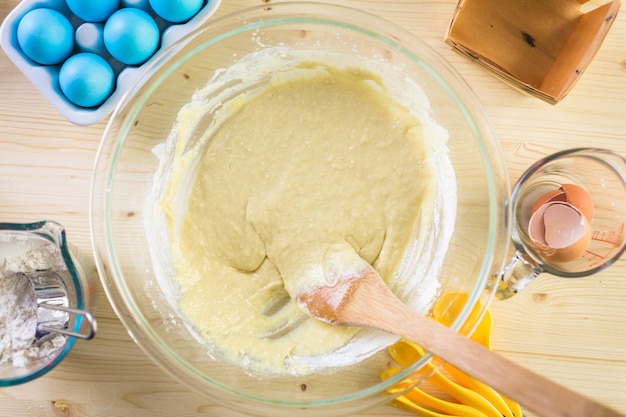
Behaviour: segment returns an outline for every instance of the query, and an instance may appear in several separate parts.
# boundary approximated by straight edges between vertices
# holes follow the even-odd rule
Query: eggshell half
[[[586,190],[579,186],[574,184],[562,184],[560,188],[563,190],[566,196],[566,201],[575,207],[586,217],[587,221],[591,223],[595,211],[594,204],[592,197]]]
[[[547,192],[539,197],[535,202],[531,208],[530,212],[531,216],[543,205],[549,202],[556,201],[566,201],[566,197],[565,192],[560,187],[559,189]]]
[[[562,184],[558,189],[547,192],[540,196],[531,207],[530,214],[531,216],[543,205],[550,202],[557,201],[567,202],[575,207],[586,217],[587,221],[591,223],[594,213],[594,204],[591,195],[583,188],[574,184]]]
[[[591,229],[586,217],[574,206],[566,202],[552,201],[540,206],[531,217],[528,230],[529,236],[536,250],[544,257],[550,261],[559,263],[572,261],[583,255],[589,246],[591,239]]]

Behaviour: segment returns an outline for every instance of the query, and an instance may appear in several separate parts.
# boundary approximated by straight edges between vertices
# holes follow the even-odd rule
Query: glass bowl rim
[[[91,187],[90,208],[90,219],[92,243],[96,263],[105,292],[118,316],[135,341],[152,360],[179,380],[176,371],[191,372],[209,384],[235,396],[267,404],[300,407],[331,405],[358,399],[383,391],[395,385],[425,364],[433,355],[429,352],[417,362],[387,380],[347,395],[328,399],[296,402],[274,400],[239,391],[197,372],[160,342],[159,338],[153,333],[138,307],[134,306],[115,257],[115,249],[111,243],[110,206],[111,185],[114,179],[115,169],[134,116],[150,96],[173,71],[200,51],[229,37],[269,27],[298,23],[319,24],[351,30],[381,42],[406,56],[429,73],[458,105],[472,129],[472,135],[481,153],[489,186],[489,229],[486,253],[482,262],[480,277],[460,314],[450,327],[457,332],[469,315],[488,283],[490,269],[494,261],[493,249],[501,233],[508,237],[508,231],[498,231],[498,218],[502,217],[506,230],[509,215],[501,213],[509,208],[502,200],[495,180],[493,164],[499,162],[504,173],[504,163],[491,126],[480,103],[469,86],[455,69],[432,48],[419,38],[408,31],[374,14],[349,7],[326,3],[306,1],[302,2],[281,2],[251,7],[227,14],[205,24],[191,32],[169,48],[160,60],[153,62],[144,74],[126,93],[112,115],[105,130],[97,153]],[[104,213],[106,247],[104,251],[108,260],[114,260],[111,268],[105,267],[97,240],[103,238],[95,226],[97,183],[104,180],[98,176],[97,164],[106,163],[106,177]],[[177,55],[187,42],[201,36],[215,32],[222,24],[232,28],[215,36],[208,36],[203,42],[181,57]],[[485,130],[496,148],[500,161],[490,158],[483,132]],[[120,119],[126,121],[118,131],[116,143],[107,143],[114,126]],[[333,18],[337,11],[350,11],[351,22]],[[378,22],[376,30],[354,23],[360,19]],[[151,73],[169,63],[169,67],[158,79],[152,79]],[[141,98],[134,95],[147,82],[149,87]],[[287,13],[289,17],[271,16],[266,13],[269,6],[273,13]],[[171,360],[166,363],[159,357],[165,353]],[[108,151],[111,155],[107,161],[102,159]],[[132,313],[132,319],[128,318],[124,310]],[[508,177],[505,177],[505,187],[508,191]],[[152,340],[146,341],[141,335],[147,336]],[[172,57],[176,57],[176,62],[169,62]],[[505,207],[497,207],[502,201]],[[121,297],[123,305],[116,301]],[[403,46],[410,41],[411,47]],[[458,92],[462,92],[463,97],[459,97]],[[443,79],[439,72],[445,73]],[[419,55],[412,50],[419,50]]]

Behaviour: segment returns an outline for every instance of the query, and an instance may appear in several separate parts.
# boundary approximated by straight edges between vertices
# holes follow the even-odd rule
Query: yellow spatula
[[[442,400],[427,393],[416,387],[396,399],[392,404],[408,411],[431,417],[451,416],[486,417],[522,417],[522,412],[519,404],[500,395],[497,391],[481,382],[474,379],[448,364],[444,364],[444,369],[453,379],[447,378],[443,373],[436,371],[432,364],[428,362],[426,372],[433,373],[427,380],[431,384],[455,399],[458,403]],[[449,326],[464,305],[468,296],[462,293],[445,293],[438,301],[433,310],[433,318],[441,323]],[[421,347],[407,340],[401,340],[389,348],[390,354],[399,365],[403,367],[411,365],[426,353]],[[487,348],[491,350],[491,333],[493,322],[491,313],[487,310],[470,337]],[[460,332],[466,332],[475,324],[479,317],[480,307],[478,304],[470,315]],[[412,381],[406,380],[394,387],[392,392],[405,391]],[[381,377],[385,379],[396,373],[398,369],[390,368],[384,372]]]

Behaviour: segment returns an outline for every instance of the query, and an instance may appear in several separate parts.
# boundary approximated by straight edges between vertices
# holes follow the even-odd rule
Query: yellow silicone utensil
[[[522,417],[522,412],[519,404],[502,396],[492,388],[483,383],[472,378],[448,364],[444,364],[444,368],[456,383],[447,378],[441,373],[434,371],[434,367],[429,362],[427,366],[433,374],[427,380],[442,391],[450,395],[462,404],[462,408],[458,408],[460,404],[445,401],[432,396],[415,387],[399,398],[394,405],[419,414],[456,415],[469,416]],[[468,295],[463,293],[446,293],[440,297],[433,310],[433,318],[445,325],[450,325],[457,316],[467,300]],[[400,365],[407,366],[413,363],[426,353],[423,349],[410,341],[403,340],[390,347],[390,353]],[[486,310],[470,338],[491,350],[491,337],[493,321],[490,311]],[[469,332],[479,318],[480,306],[476,305],[460,332]],[[408,380],[404,383],[397,385],[392,392],[404,391],[412,381]],[[383,373],[383,380],[398,371],[392,368]],[[446,414],[431,411],[436,410]]]
[[[431,384],[443,392],[447,393],[460,403],[464,404],[482,412],[485,415],[489,417],[503,417],[499,410],[480,394],[453,381],[445,376],[440,372],[436,370],[436,367],[429,362],[425,365],[427,370],[433,374],[426,380]],[[403,367],[411,365],[426,353],[421,347],[407,340],[402,340],[391,346],[389,349],[390,354],[397,363]],[[416,387],[404,396],[407,397],[412,391],[419,391],[419,388]]]
[[[421,412],[426,411],[440,415],[451,416],[478,417],[485,417],[489,416],[476,408],[462,403],[456,403],[443,400],[414,387],[402,396],[405,402],[411,404],[413,408]],[[406,390],[412,383],[410,380],[405,380],[388,391],[394,393]],[[385,380],[399,371],[391,367],[381,375],[381,379]],[[445,414],[438,413],[432,410],[440,411]]]
[[[460,384],[481,394],[492,404],[501,411],[502,415],[506,417],[519,417],[523,415],[519,404],[501,395],[492,388],[460,371],[452,365],[447,363],[443,366],[453,378]],[[453,318],[457,317],[466,301],[467,301],[468,295],[464,293],[446,293],[438,301],[433,310],[433,318],[443,324],[450,325]],[[493,323],[493,316],[488,308],[469,338],[481,344],[491,351],[492,348],[491,342]],[[466,322],[467,327],[473,326],[478,316],[481,306],[477,304]]]

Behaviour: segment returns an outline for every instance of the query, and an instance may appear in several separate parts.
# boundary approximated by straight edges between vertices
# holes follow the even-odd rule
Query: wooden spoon
[[[625,417],[615,411],[572,391],[528,370],[472,341],[447,327],[416,313],[396,298],[373,268],[368,266],[360,275],[340,279],[335,285],[319,287],[296,295],[297,302],[313,317],[334,324],[375,328],[401,336],[416,343],[466,373],[490,386],[539,415],[546,417]]]

